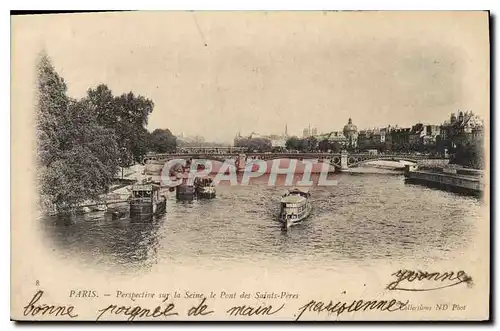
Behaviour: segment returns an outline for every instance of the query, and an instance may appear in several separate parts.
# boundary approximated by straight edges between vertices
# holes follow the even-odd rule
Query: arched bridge
[[[316,152],[306,153],[248,153],[244,154],[240,153],[182,153],[160,154],[150,155],[144,159],[144,163],[148,162],[161,163],[176,159],[200,159],[224,162],[227,160],[233,160],[245,163],[252,160],[261,160],[268,161],[278,159],[292,159],[303,160],[312,159],[329,163],[340,170],[345,170],[372,161],[405,161],[420,164],[424,164],[428,165],[430,163],[442,165],[447,163],[448,159],[440,157],[425,155],[391,154],[353,153],[344,151],[339,153],[320,153]]]

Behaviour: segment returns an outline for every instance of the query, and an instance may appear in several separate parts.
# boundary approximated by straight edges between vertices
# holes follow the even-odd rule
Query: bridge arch
[[[189,160],[196,159],[203,160],[216,161],[223,162],[229,159],[233,159],[235,160],[239,157],[235,155],[219,155],[215,154],[205,155],[195,155],[177,154],[173,154],[159,157],[145,158],[144,161],[145,164],[147,160],[151,160],[156,163],[161,163],[163,164],[170,161],[178,159]]]
[[[415,163],[415,164],[419,162],[418,160],[410,157],[400,157],[386,156],[372,157],[374,156],[365,157],[353,155],[347,157],[347,166],[350,168],[365,164],[369,162],[378,161],[390,161],[395,162],[404,161],[408,162]]]
[[[244,167],[242,160],[246,164],[254,160],[270,161],[283,159],[308,160],[306,159],[317,160],[321,163],[327,163],[342,170],[350,168],[373,161],[405,161],[417,164],[426,164],[426,162],[436,164],[443,164],[447,163],[447,159],[430,157],[415,155],[395,155],[352,153],[344,152],[338,153],[249,153],[245,154],[239,153],[220,153],[212,154],[208,153],[192,154],[163,154],[149,155],[144,158],[144,163],[149,163],[158,166],[176,159],[181,159],[185,160],[196,159],[223,163],[228,160],[234,160],[240,169]]]

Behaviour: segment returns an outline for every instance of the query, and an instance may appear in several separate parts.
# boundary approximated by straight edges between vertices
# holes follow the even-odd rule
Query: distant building
[[[364,149],[371,148],[371,138],[370,131],[365,129],[366,130],[360,130],[358,134],[358,146],[360,149]]]
[[[484,136],[484,123],[482,119],[470,112],[459,112],[457,117],[455,113],[451,113],[449,122],[445,121],[440,127],[440,139],[442,142],[441,150],[444,148],[450,148],[467,141],[473,142],[474,141],[479,142]]]
[[[347,139],[344,135],[342,131],[331,131],[333,132],[318,134],[314,136],[318,142],[326,140],[331,143],[337,143],[341,145],[341,146],[345,146],[347,141]]]
[[[484,128],[483,126],[479,126],[474,128],[471,130],[471,136],[474,141],[480,141],[484,139]]]
[[[362,130],[359,131],[358,136],[358,147],[364,150],[369,149],[373,149],[382,151],[385,150],[390,149],[391,142],[392,140],[390,134],[390,127],[386,128],[377,128]]]
[[[205,138],[201,136],[191,136],[189,135],[185,136],[182,132],[181,134],[177,136],[177,145],[181,147],[186,146],[200,146],[204,144],[205,142]]]
[[[482,119],[481,119],[476,115],[475,115],[471,112],[467,113],[465,113],[463,120],[466,121],[464,130],[466,134],[472,134],[474,130],[476,133],[480,131],[484,128],[484,123]]]
[[[284,148],[286,146],[286,142],[288,138],[286,135],[270,135],[266,137],[271,140],[271,143],[272,147],[280,147]]]
[[[309,127],[303,129],[303,138],[307,138],[313,136],[317,136],[318,134],[318,132],[317,128],[313,127],[312,129],[309,125]]]
[[[411,128],[395,128],[390,131],[391,147],[392,151],[405,151],[409,150],[410,146],[410,136]]]
[[[347,144],[347,139],[342,131],[334,131],[330,133],[328,140],[333,143],[338,143],[344,146]]]
[[[349,148],[357,148],[358,144],[358,133],[357,126],[352,123],[352,119],[350,118],[349,118],[348,122],[349,123],[344,126],[343,133],[347,141],[346,147]]]
[[[425,129],[422,143],[427,146],[432,145],[436,145],[437,141],[437,137],[439,136],[441,131],[439,125],[425,125]]]
[[[234,146],[241,146],[246,145],[249,140],[254,139],[260,139],[269,140],[272,147],[285,148],[286,142],[289,138],[287,130],[287,125],[285,125],[285,129],[284,133],[280,135],[272,134],[268,135],[264,135],[254,132],[247,136],[243,136],[239,133],[235,136],[234,141]]]

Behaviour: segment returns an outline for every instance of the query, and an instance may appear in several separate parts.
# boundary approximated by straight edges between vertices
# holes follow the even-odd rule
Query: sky
[[[322,132],[341,130],[350,116],[359,129],[388,125],[411,126],[418,122],[440,124],[458,109],[471,110],[487,119],[489,111],[489,73],[488,16],[483,12],[317,12],[145,12],[28,16],[13,19],[13,43],[33,43],[32,49],[45,49],[58,72],[68,84],[68,94],[72,97],[83,97],[87,89],[102,83],[107,84],[116,95],[131,91],[154,100],[155,108],[149,119],[148,129],[169,128],[174,134],[201,135],[210,141],[231,142],[236,133],[282,134],[287,124],[289,134],[301,135],[302,129],[310,125]]]

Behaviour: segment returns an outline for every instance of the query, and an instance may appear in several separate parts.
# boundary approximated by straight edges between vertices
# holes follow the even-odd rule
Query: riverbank
[[[109,188],[108,193],[102,194],[96,199],[89,199],[64,210],[59,210],[47,200],[42,202],[42,212],[47,215],[52,216],[71,214],[83,214],[100,211],[106,211],[110,208],[113,209],[117,205],[122,204],[127,201],[130,195],[130,189],[133,184],[148,177],[145,174],[145,166],[143,165],[138,164],[128,167],[122,168],[115,174],[113,183]]]
[[[457,168],[450,169],[444,168],[419,168],[415,166],[408,165],[405,169],[405,177],[407,182],[418,184],[453,192],[466,194],[470,195],[481,196],[484,192],[485,185],[482,171],[478,170]]]

